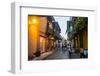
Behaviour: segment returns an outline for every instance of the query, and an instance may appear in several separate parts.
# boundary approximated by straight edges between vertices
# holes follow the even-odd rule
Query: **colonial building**
[[[56,22],[53,16],[48,16],[48,25],[47,32],[49,44],[48,47],[49,45],[49,50],[50,50],[54,49],[57,45],[58,40],[62,39],[61,38],[61,35],[60,34],[61,30],[59,26],[58,22]]]
[[[68,39],[74,43],[74,48],[84,48],[82,49],[87,48],[88,48],[88,18],[86,17],[72,17],[72,19],[71,20],[67,22],[67,29]]]
[[[28,18],[28,59],[31,60],[35,58],[33,57],[37,57],[42,56],[40,55],[46,52],[51,51],[56,47],[56,41],[60,39],[61,39],[60,32],[61,31],[59,26],[58,22],[56,22],[53,16],[39,16],[29,15]]]

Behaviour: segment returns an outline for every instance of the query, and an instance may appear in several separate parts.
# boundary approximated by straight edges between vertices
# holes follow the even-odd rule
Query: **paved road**
[[[67,50],[66,49],[58,48],[54,53],[48,56],[45,60],[49,60],[60,59],[79,59],[80,58],[80,54],[76,54],[76,53],[71,54],[71,57],[69,57],[69,54]]]
[[[54,53],[46,58],[46,60],[55,59],[69,59],[68,51],[66,49],[58,48]]]

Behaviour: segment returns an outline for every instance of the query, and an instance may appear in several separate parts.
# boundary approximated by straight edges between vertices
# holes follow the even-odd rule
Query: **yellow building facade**
[[[39,16],[29,15],[28,18],[28,52],[29,60],[35,58],[33,57],[36,52],[39,51],[40,51],[40,54],[46,52],[48,48],[48,39],[46,35],[47,21],[47,17],[43,16]]]
[[[39,35],[40,21],[40,17],[34,16],[28,16],[28,53],[29,59],[32,59],[33,54],[37,51],[38,45],[39,41],[38,43]]]

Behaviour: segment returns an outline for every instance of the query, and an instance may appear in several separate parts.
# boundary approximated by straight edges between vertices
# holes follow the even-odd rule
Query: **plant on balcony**
[[[87,26],[87,17],[77,17],[77,18],[74,24],[75,25],[75,29],[77,32],[86,26]]]

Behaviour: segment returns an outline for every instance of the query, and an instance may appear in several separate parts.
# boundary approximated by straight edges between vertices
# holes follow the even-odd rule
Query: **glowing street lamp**
[[[40,21],[39,18],[40,17],[34,16],[29,16],[29,20],[28,21],[29,25],[38,25]]]
[[[37,23],[37,19],[35,18],[32,19],[32,24],[36,24]]]

